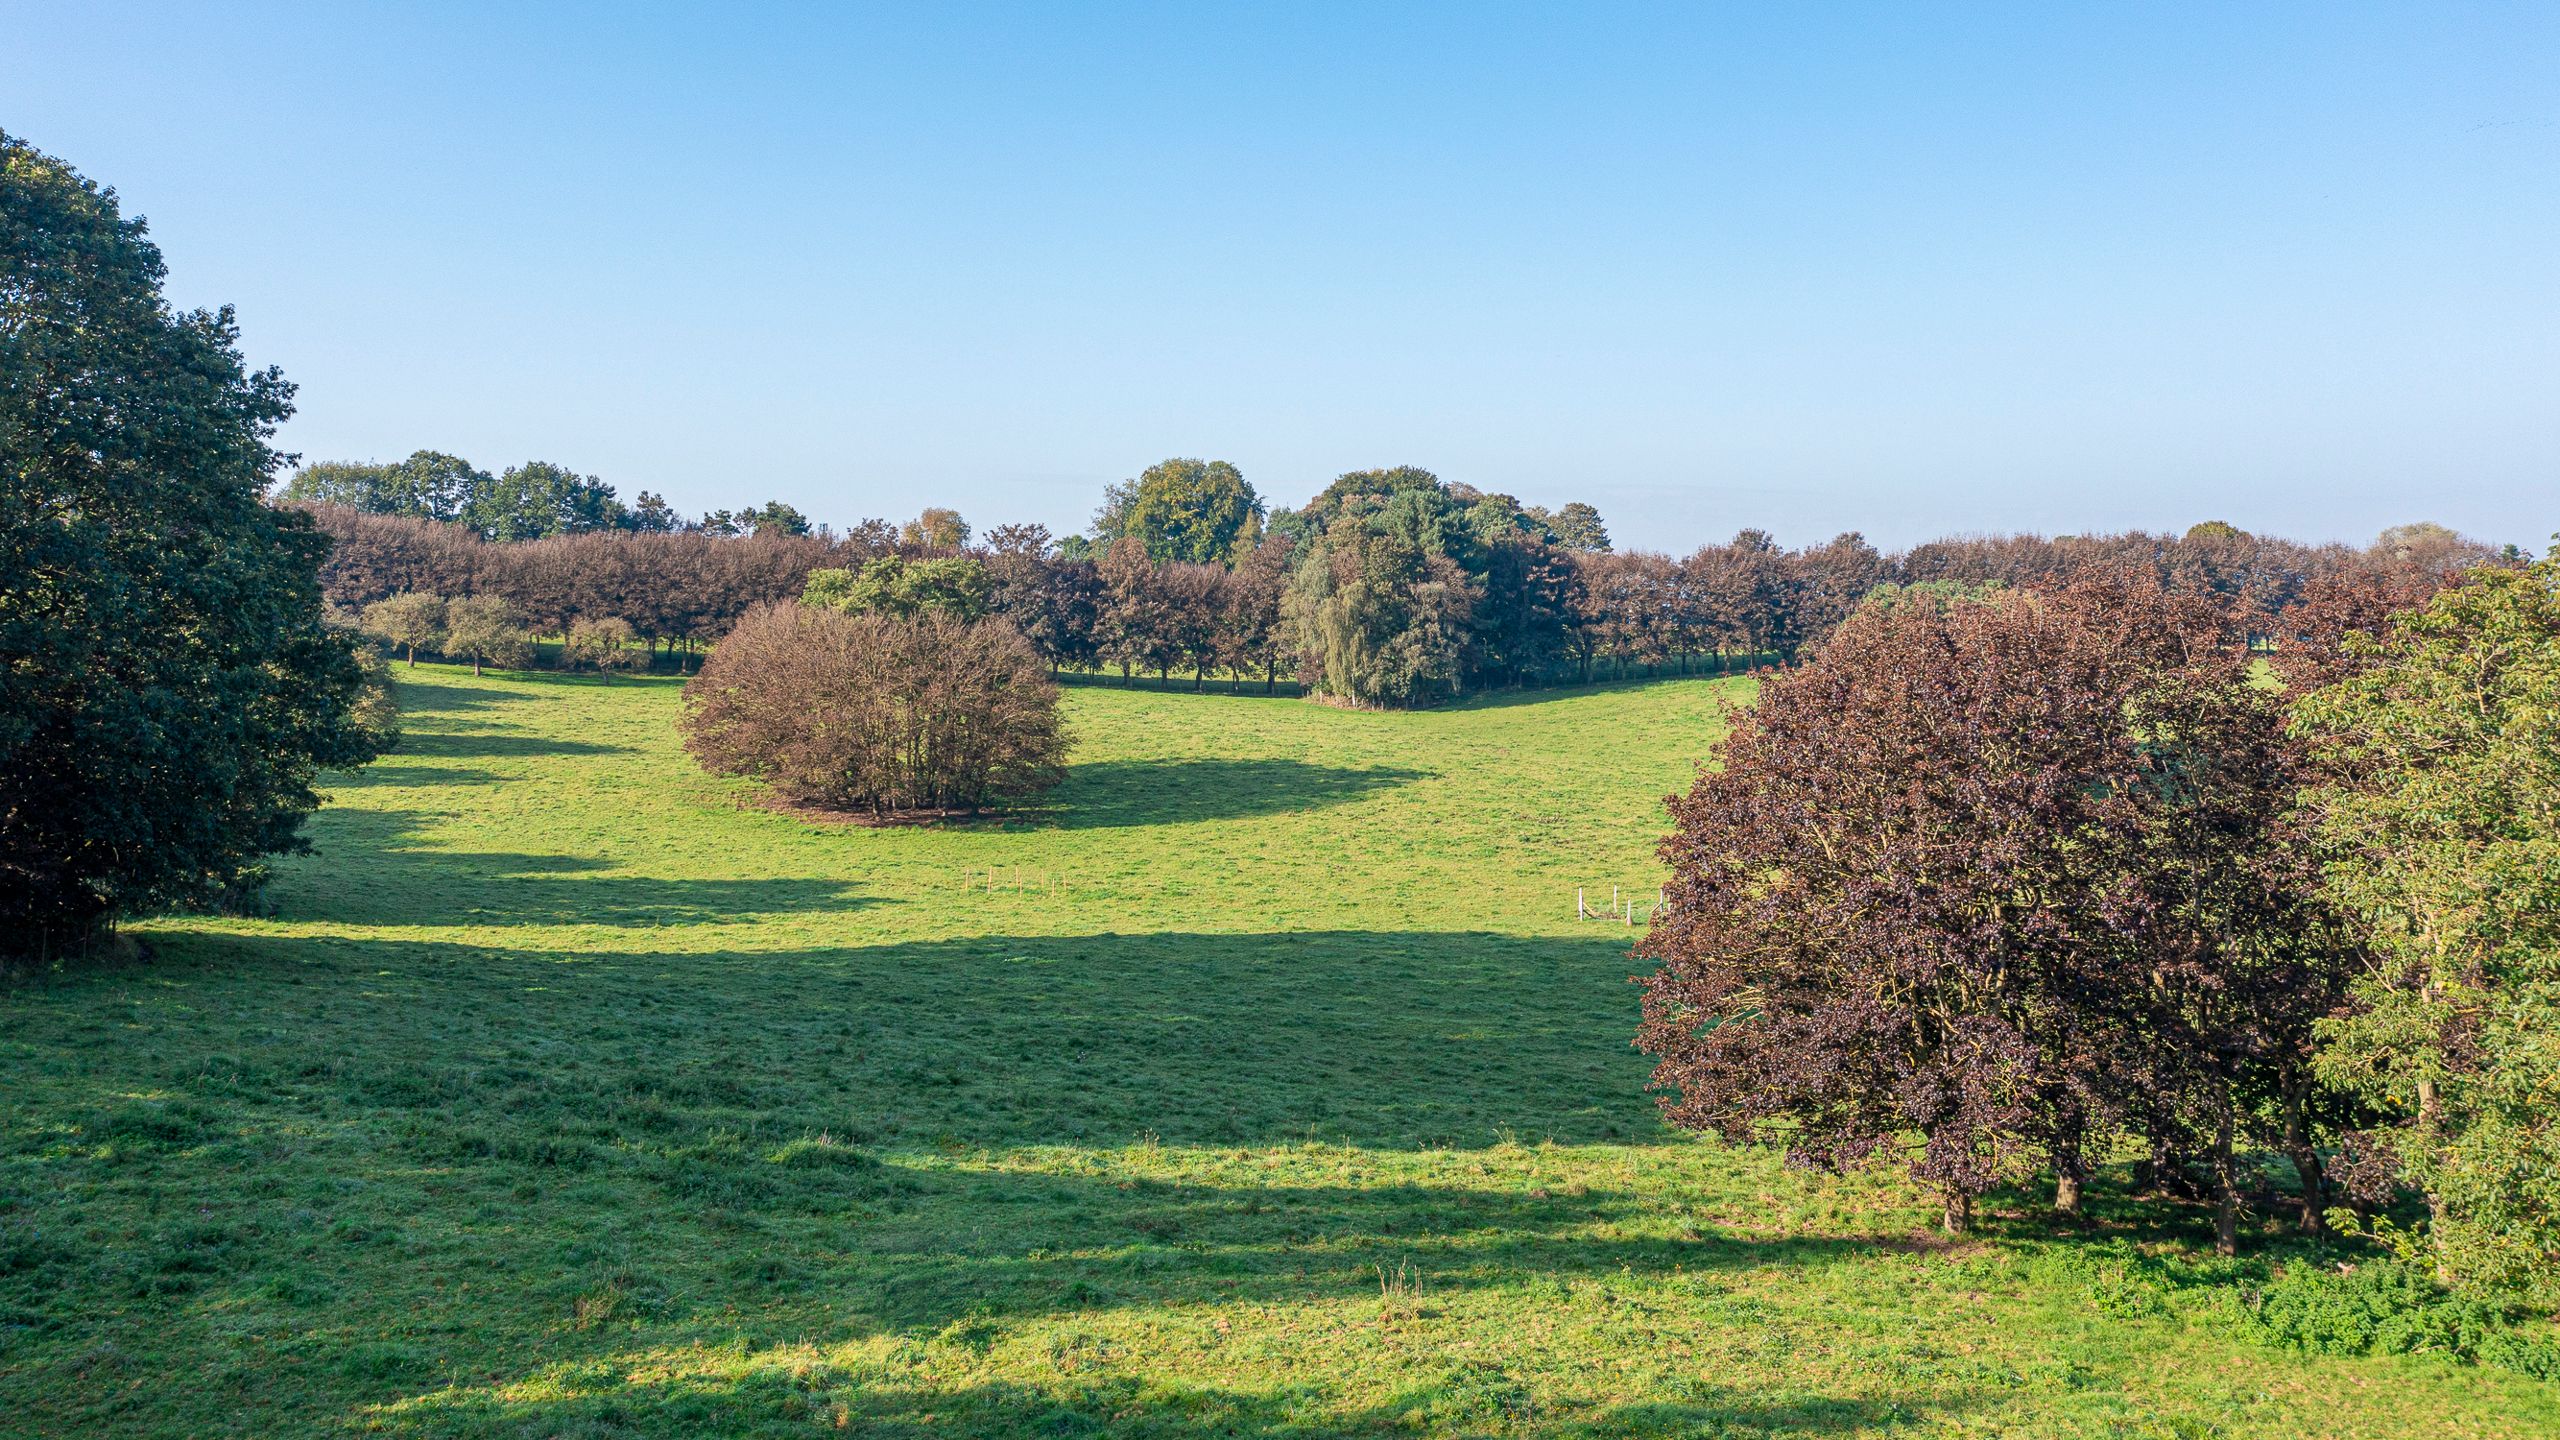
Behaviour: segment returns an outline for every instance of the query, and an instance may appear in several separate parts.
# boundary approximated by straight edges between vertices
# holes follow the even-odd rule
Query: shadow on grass
[[[1286,759],[1190,758],[1072,763],[1066,783],[1054,794],[1047,817],[1068,829],[1138,826],[1275,815],[1344,804],[1426,777],[1424,772],[1388,767],[1354,769]]]
[[[461,851],[436,848],[420,839],[410,812],[366,809],[323,809],[306,831],[316,853],[327,865],[268,892],[278,918],[369,925],[479,926],[496,925],[588,925],[642,927],[732,923],[770,915],[849,910],[877,903],[841,881],[814,878],[698,879],[602,874],[606,863],[576,856]],[[382,772],[377,784],[420,784],[396,768]],[[337,882],[332,876],[354,872],[368,877],[361,886]]]
[[[1530,1144],[1656,1140],[1663,1131],[1642,1086],[1647,1065],[1626,1043],[1634,1023],[1623,942],[1483,933],[1332,933],[993,936],[865,947],[680,953],[505,949],[427,940],[191,936],[183,953],[233,971],[260,970],[290,982],[273,1025],[299,1028],[354,1075],[374,1066],[465,1073],[494,1052],[553,1049],[581,1060],[490,1117],[512,1128],[614,1115],[634,1095],[677,1109],[708,1104],[733,1128],[743,1112],[868,1144],[1256,1145],[1316,1141],[1389,1148],[1489,1147],[1506,1134]],[[422,852],[412,879],[397,851],[380,862],[388,878],[357,893],[279,893],[279,918],[448,923],[550,920],[552,904],[572,919],[639,924],[695,908],[726,914],[849,903],[833,881],[691,884],[549,872],[471,878],[550,860]],[[372,997],[357,1002],[331,988],[337,975]]]
[[[939,1388],[806,1358],[772,1359],[715,1382],[700,1375],[666,1376],[634,1356],[630,1363],[605,1361],[539,1400],[515,1399],[473,1387],[444,1391],[395,1407],[401,1420],[535,1435],[678,1434],[695,1417],[721,1416],[885,1436],[1053,1437],[1094,1435],[1243,1440],[1402,1435],[1610,1436],[1649,1440],[1656,1437],[1861,1434],[1976,1409],[1972,1397],[1923,1405],[1789,1390],[1764,1394],[1703,1382],[1689,1384],[1684,1400],[1597,1407],[1553,1404],[1494,1359],[1452,1359],[1410,1367],[1422,1372],[1390,1399],[1371,1406],[1341,1405],[1315,1385],[1259,1391],[1201,1385],[1162,1386],[1102,1370],[1079,1380],[1070,1368],[1050,1387],[997,1381]]]

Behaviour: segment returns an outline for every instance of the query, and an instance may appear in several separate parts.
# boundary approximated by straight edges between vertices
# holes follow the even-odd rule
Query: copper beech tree
[[[2306,1135],[2329,1114],[2310,1090],[2310,1027],[2340,993],[2348,943],[2321,909],[2306,845],[2288,829],[2296,763],[2277,694],[2255,683],[2222,609],[2128,578],[2051,593],[1865,606],[1849,616],[1809,663],[1773,678],[1725,744],[1721,764],[1672,801],[1669,903],[1639,951],[1661,963],[1647,979],[1639,1046],[1654,1055],[1668,1119],[1740,1140],[1781,1138],[1796,1163],[1841,1170],[1906,1153],[1912,1174],[1942,1195],[1947,1228],[1962,1229],[1982,1191],[2050,1168],[2064,1212],[2116,1135],[2142,1133],[2160,1154],[2202,1161],[2228,1247],[2237,1215],[2234,1145],[2254,1132],[2279,1143]],[[2317,1217],[2318,1165],[2306,1157],[2306,1217]]]

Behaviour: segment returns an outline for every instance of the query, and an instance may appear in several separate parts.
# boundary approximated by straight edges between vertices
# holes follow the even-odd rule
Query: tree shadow
[[[688,1434],[687,1416],[772,1417],[784,1423],[886,1436],[1047,1437],[1101,1435],[1190,1440],[1324,1440],[1328,1437],[1412,1435],[1610,1436],[1633,1440],[1667,1440],[1671,1437],[1865,1434],[1974,1410],[1981,1402],[1972,1394],[1925,1402],[1831,1395],[1795,1388],[1761,1394],[1704,1381],[1690,1383],[1682,1400],[1601,1406],[1552,1403],[1497,1360],[1446,1358],[1377,1405],[1341,1405],[1320,1386],[1301,1384],[1260,1391],[1216,1385],[1166,1388],[1107,1371],[1080,1377],[1066,1369],[1048,1386],[999,1381],[938,1387],[910,1380],[888,1383],[819,1360],[779,1360],[725,1377],[671,1376],[644,1364],[603,1361],[539,1399],[516,1399],[492,1389],[459,1388],[417,1398],[399,1412],[489,1433],[654,1435]]]
[[[368,991],[405,997],[395,1009],[361,1006],[361,1028],[341,1037],[353,1068],[409,1050],[426,1070],[463,1069],[491,1049],[555,1044],[586,1062],[555,1085],[599,1092],[575,1108],[611,1116],[630,1095],[659,1095],[666,1106],[801,1117],[859,1145],[1237,1145],[1319,1142],[1401,1150],[1657,1141],[1665,1132],[1644,1086],[1648,1062],[1624,1042],[1633,1025],[1624,946],[1616,939],[1336,931],[1303,933],[996,936],[784,951],[543,949],[423,939],[194,936],[186,953],[319,981],[341,970]],[[590,875],[575,858],[391,851],[361,895],[310,883],[277,886],[278,919],[424,925],[652,922],[689,911],[728,916],[862,903],[833,881],[687,882]],[[300,1022],[328,1031],[341,1016],[305,998]],[[677,1078],[720,1076],[697,1094]]]
[[[1765,667],[1760,671],[1724,671],[1700,670],[1684,675],[1676,672],[1647,677],[1633,677],[1550,687],[1512,687],[1474,692],[1435,709],[1447,712],[1508,709],[1646,689],[1668,684],[1701,681],[1738,680],[1769,673]]]
[[[881,902],[861,895],[847,882],[815,878],[705,879],[605,874],[607,862],[577,856],[462,851],[433,848],[420,838],[410,811],[328,808],[317,813],[307,832],[316,855],[333,865],[296,871],[267,892],[276,918],[356,925],[417,926],[587,925],[649,927],[734,923],[769,915],[850,910]],[[421,783],[396,770],[384,773],[380,784]],[[363,885],[341,884],[335,874],[366,874]]]
[[[1425,772],[1391,767],[1347,768],[1276,758],[1183,758],[1071,763],[1066,782],[1053,796],[1047,818],[1064,829],[1140,826],[1277,815],[1348,803],[1428,776]]]
[[[450,726],[436,731],[405,731],[394,754],[443,759],[486,759],[525,757],[598,755],[630,752],[630,747],[564,738],[546,734],[517,732],[512,726]]]

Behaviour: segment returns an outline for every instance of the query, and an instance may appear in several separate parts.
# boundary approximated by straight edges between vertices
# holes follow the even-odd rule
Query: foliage
[[[983,619],[989,610],[991,585],[985,565],[965,556],[951,556],[913,560],[892,554],[871,561],[858,572],[842,569],[811,570],[801,597],[804,603],[841,610],[909,617],[930,611],[966,620]]]
[[[550,462],[534,461],[508,469],[494,480],[485,480],[464,504],[459,520],[489,542],[504,542],[599,530],[632,528],[630,512],[619,502],[612,487],[591,476],[583,476]]]
[[[477,675],[484,663],[519,670],[531,664],[533,650],[530,638],[516,619],[507,600],[496,596],[468,596],[455,598],[447,603],[442,648],[450,656],[469,659]]]
[[[618,617],[581,618],[568,627],[562,647],[562,662],[569,669],[587,668],[595,670],[600,678],[609,682],[613,671],[643,668],[647,663],[647,652],[636,647],[637,635],[630,623]]]
[[[697,530],[710,535],[790,537],[810,535],[813,528],[806,516],[795,507],[777,499],[763,505],[736,511],[721,509],[708,512],[694,525]]]
[[[419,649],[435,650],[444,640],[448,603],[443,596],[424,592],[401,592],[367,606],[362,613],[362,632],[405,652],[408,663],[414,668]]]
[[[2507,1369],[2548,1381],[2560,1381],[2560,1343],[2546,1320],[2538,1325],[2506,1307],[2446,1291],[2421,1268],[2388,1260],[2334,1268],[2295,1264],[2234,1307],[2240,1328],[2295,1351],[2320,1355],[2430,1354]]]
[[[1655,1078],[1671,1121],[1743,1141],[1780,1136],[1797,1162],[1842,1171],[1884,1157],[1916,1133],[1911,1172],[1946,1195],[1946,1225],[1961,1228],[1972,1196],[2050,1164],[2068,1209],[2109,1135],[2133,1125],[2165,1152],[2210,1152],[2227,1249],[2236,1219],[2235,1136],[2264,1089],[2296,1131],[2316,1123],[2307,1079],[2310,1026],[2336,991],[2347,948],[2315,899],[2306,851],[2284,827],[2296,773],[2274,696],[2252,683],[2244,655],[2218,638],[2215,612],[2136,585],[1928,605],[1872,605],[1849,617],[1812,663],[1773,682],[1729,742],[1722,765],[1674,800],[1667,905],[1639,951],[1663,962],[1648,982],[1639,1046],[1660,1059]]]
[[[1529,507],[1526,513],[1548,540],[1566,550],[1582,553],[1608,552],[1613,546],[1597,508],[1576,500],[1551,513],[1542,507]]]
[[[1334,526],[1312,544],[1286,600],[1302,653],[1301,674],[1312,688],[1355,705],[1411,707],[1456,696],[1475,592],[1462,569],[1447,556],[1423,551],[1403,535],[1352,525]]]
[[[301,514],[268,508],[260,498],[281,459],[267,442],[290,410],[291,387],[276,371],[245,368],[231,311],[175,313],[163,297],[164,264],[140,222],[122,217],[114,196],[18,140],[0,132],[0,950],[37,951],[143,909],[232,898],[258,882],[260,857],[295,848],[319,769],[363,764],[375,751],[353,713],[365,684],[349,638],[325,629],[315,569],[325,544]]]
[[[2370,923],[2379,954],[2355,982],[2356,1009],[2326,1027],[2323,1063],[2331,1078],[2384,1109],[2394,1122],[2382,1136],[2404,1177],[2429,1197],[2431,1254],[2443,1274],[2461,1289],[2519,1294],[2550,1308],[2560,1296],[2560,976],[2560,552],[2527,569],[2480,568],[2390,624],[2340,680],[2298,702],[2299,727],[2322,743],[2330,777],[2311,800],[2333,855],[2328,881],[2338,903]]]
[[[1104,509],[1095,517],[1095,538],[1106,544],[1127,535],[1138,540],[1151,560],[1225,565],[1233,563],[1258,543],[1265,505],[1237,468],[1228,462],[1175,458],[1151,466],[1134,480],[1107,489]]]
[[[1034,798],[1059,783],[1067,740],[1058,718],[1058,694],[1020,633],[999,622],[975,622],[932,608],[909,617],[786,604],[750,611],[688,684],[684,725],[688,748],[708,770],[762,781],[790,801],[875,812],[974,810]]]
[[[898,538],[901,545],[936,550],[956,550],[968,545],[971,529],[957,511],[946,508],[928,507],[914,520],[901,527]]]

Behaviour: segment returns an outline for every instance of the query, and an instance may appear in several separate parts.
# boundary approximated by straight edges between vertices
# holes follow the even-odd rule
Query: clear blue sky
[[[1755,524],[1802,544],[1854,527],[1889,545],[1960,530],[2171,527],[2210,517],[2307,538],[2358,538],[2415,517],[2532,545],[2560,527],[2560,5],[2015,5],[897,7],[175,6],[0,2],[0,124],[118,189],[163,243],[181,303],[238,305],[249,351],[302,386],[285,444],[313,458],[389,458],[432,446],[489,467],[548,458],[694,509],[780,497],[835,523],[949,502],[973,520],[1081,525],[1104,484],[1169,454],[1230,458],[1275,503],[1299,503],[1341,469],[1408,463],[1536,503],[1595,502],[1622,542],[1678,549]]]

